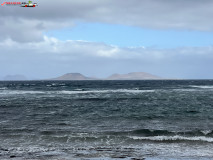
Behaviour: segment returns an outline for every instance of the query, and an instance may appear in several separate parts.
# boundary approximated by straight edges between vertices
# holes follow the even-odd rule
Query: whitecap
[[[190,87],[196,88],[207,89],[213,89],[213,85],[191,85]]]
[[[59,91],[56,93],[61,94],[74,94],[89,93],[140,93],[151,92],[155,92],[155,90],[139,90],[125,89],[109,90],[91,90],[87,91],[80,89],[72,91],[64,91],[66,90],[62,91]]]
[[[38,91],[30,91],[16,90],[9,90],[1,92],[0,91],[0,95],[13,95],[28,94],[43,94],[46,92]]]
[[[155,90],[141,90],[127,89],[123,89],[107,90],[87,90],[87,91],[83,89],[74,89],[76,90],[68,91],[70,90],[54,91],[36,91],[30,90],[32,91],[26,90],[2,90],[0,93],[0,95],[15,95],[32,94],[46,94],[50,95],[51,93],[51,95],[56,94],[60,95],[61,94],[85,94],[92,93],[90,94],[95,93],[93,94],[98,93],[125,93],[136,94],[150,92],[155,92]]]
[[[190,88],[192,89],[173,89],[173,91],[188,92],[190,92],[199,91],[196,89]]]
[[[202,136],[188,137],[181,136],[175,135],[177,136],[160,136],[146,137],[130,136],[128,137],[135,140],[143,140],[158,141],[182,141],[180,140],[185,141],[196,141],[209,142],[213,142],[213,138],[209,137]]]
[[[212,130],[205,130],[201,131],[204,135],[206,135],[212,132]]]
[[[6,90],[7,88],[8,87],[4,87],[0,88],[0,90]]]

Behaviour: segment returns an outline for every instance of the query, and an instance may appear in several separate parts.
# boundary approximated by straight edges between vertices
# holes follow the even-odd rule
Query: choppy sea
[[[152,80],[148,81],[18,81],[20,82],[4,81],[0,82],[0,159],[7,159],[58,160],[83,160],[116,159],[135,160],[145,159],[149,160],[154,159],[158,160],[169,159],[175,160],[180,159],[188,160],[191,159],[213,159],[213,80]]]

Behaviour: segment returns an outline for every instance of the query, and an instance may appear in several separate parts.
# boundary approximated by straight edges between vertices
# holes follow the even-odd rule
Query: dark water
[[[127,159],[135,158],[158,159],[213,159],[213,81],[209,80],[203,81],[190,80],[186,81],[54,81],[34,81],[12,82],[0,82],[0,159],[101,159],[118,159],[122,158]]]

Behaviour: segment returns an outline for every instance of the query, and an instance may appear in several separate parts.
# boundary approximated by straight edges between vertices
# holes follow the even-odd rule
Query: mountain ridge
[[[149,74],[151,73],[141,72],[129,72],[131,73],[123,74],[117,74],[117,73],[112,75],[107,78],[107,80],[141,80],[156,79],[162,79],[162,78],[155,75]]]
[[[160,77],[156,76],[149,73],[143,72],[129,72],[131,73],[123,74],[116,74],[118,73],[113,74],[110,76],[106,78],[96,78],[84,76],[83,74],[79,73],[67,73],[61,76],[55,78],[49,79],[52,80],[147,80],[151,79],[149,80],[158,79],[163,79]]]
[[[15,75],[6,75],[5,77],[1,78],[6,81],[10,81],[23,80],[28,80],[24,75],[20,75],[19,74]]]
[[[88,77],[85,76],[80,73],[67,73],[63,75],[55,78],[50,79],[52,80],[95,80],[95,79]]]

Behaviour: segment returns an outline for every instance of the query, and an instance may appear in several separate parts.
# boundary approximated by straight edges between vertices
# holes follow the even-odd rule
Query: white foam
[[[196,89],[173,89],[173,91],[177,91],[186,92],[190,92],[199,91]]]
[[[205,89],[213,89],[213,86],[211,85],[191,85],[190,87],[198,88]]]
[[[190,141],[198,141],[209,142],[213,142],[213,138],[203,136],[189,137],[180,136],[176,135],[178,136],[160,136],[146,137],[130,136],[128,137],[135,140],[144,140],[159,141],[175,141],[179,140]]]
[[[28,94],[43,94],[46,92],[38,91],[30,91],[16,90],[5,90],[7,91],[0,92],[0,95],[13,95]]]
[[[212,130],[205,130],[201,131],[204,135],[206,135],[212,132]]]
[[[3,120],[5,121],[0,121],[0,124],[6,123],[10,120]]]
[[[29,146],[31,147],[17,147],[10,149],[17,152],[17,153],[21,153],[32,152],[30,153],[39,152],[47,152],[52,150],[54,149],[51,149],[39,147]]]
[[[155,92],[155,90],[139,90],[127,89],[123,89],[107,90],[92,90],[86,91],[82,89],[75,89],[77,90],[69,91],[64,90],[60,91],[32,91],[16,90],[2,90],[0,91],[0,95],[16,95],[33,94],[46,94],[50,95],[57,94],[80,94],[97,93],[128,93],[135,94],[149,92]]]
[[[140,90],[124,89],[119,89],[115,90],[95,90],[85,91],[81,90],[80,92],[80,90],[70,91],[59,91],[56,93],[61,94],[79,94],[83,93],[81,94],[88,93],[139,93],[152,92],[156,92],[153,90]]]
[[[0,90],[6,90],[7,88],[8,87],[4,87],[0,88]]]

